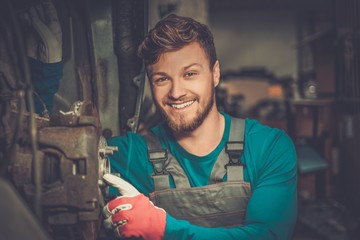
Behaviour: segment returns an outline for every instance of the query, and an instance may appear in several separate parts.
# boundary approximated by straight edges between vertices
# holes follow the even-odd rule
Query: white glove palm
[[[140,193],[136,188],[129,183],[122,179],[114,175],[110,174],[104,174],[103,178],[106,183],[116,188],[122,196],[133,197],[139,195]]]

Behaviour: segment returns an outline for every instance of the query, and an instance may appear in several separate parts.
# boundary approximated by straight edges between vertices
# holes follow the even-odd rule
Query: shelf
[[[289,102],[291,105],[298,106],[317,106],[319,107],[324,106],[328,106],[334,103],[336,101],[332,98],[327,98],[309,99],[302,98],[300,99],[290,99]]]
[[[300,48],[312,43],[313,43],[320,40],[325,37],[329,36],[332,31],[332,29],[333,28],[330,27],[326,28],[313,34],[306,36],[296,44],[295,45],[296,48]]]

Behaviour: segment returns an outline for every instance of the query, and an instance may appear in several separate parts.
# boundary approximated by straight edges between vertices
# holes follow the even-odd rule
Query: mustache
[[[188,96],[184,96],[177,98],[171,97],[173,96],[169,96],[165,99],[164,99],[163,103],[169,104],[176,103],[181,103],[191,101],[197,101],[198,99],[198,98],[194,96],[190,97]]]

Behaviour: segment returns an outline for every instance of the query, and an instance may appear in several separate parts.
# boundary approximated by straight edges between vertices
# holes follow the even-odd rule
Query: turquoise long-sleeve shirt
[[[244,172],[244,180],[251,183],[252,193],[247,209],[245,221],[243,226],[228,228],[209,228],[194,225],[184,220],[178,220],[168,214],[164,239],[257,239],[291,239],[297,215],[297,172],[296,153],[292,142],[285,132],[281,130],[262,125],[256,120],[246,119],[245,138],[245,144],[244,153],[241,160],[245,165]],[[153,179],[149,176],[153,173],[153,166],[148,160],[145,140],[138,134],[129,133],[125,136],[111,138],[108,142],[109,145],[118,146],[118,151],[110,159],[113,172],[119,172],[122,178],[134,185],[138,190],[146,195],[154,191]],[[196,156],[188,152],[177,143],[164,122],[151,130],[159,137],[163,146],[168,148],[184,169],[192,187],[208,185],[210,173],[217,157],[228,139],[231,119],[229,115],[223,114],[225,118],[225,130],[222,140],[215,150],[205,156]],[[174,184],[170,179],[170,186],[174,188]]]
[[[64,62],[62,61],[54,63],[44,63],[38,60],[28,57],[31,75],[31,79],[34,92],[35,90],[36,95],[34,95],[34,101],[35,113],[39,114],[43,114],[45,109],[44,108],[44,104],[50,115],[53,108],[53,100],[54,96],[59,89],[60,81],[63,75]]]

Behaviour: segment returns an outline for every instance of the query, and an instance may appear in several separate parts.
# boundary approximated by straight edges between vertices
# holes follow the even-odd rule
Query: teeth
[[[171,104],[172,107],[178,109],[180,109],[186,107],[190,105],[195,101],[193,100],[191,101],[190,101],[180,104]]]

